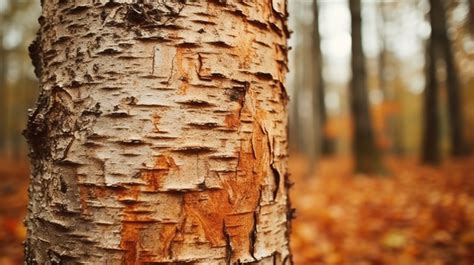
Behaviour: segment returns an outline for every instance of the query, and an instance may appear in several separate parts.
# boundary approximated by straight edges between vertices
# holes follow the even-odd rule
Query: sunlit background
[[[369,92],[369,99],[371,104],[378,143],[386,150],[397,150],[402,154],[415,156],[419,153],[422,131],[422,95],[425,85],[424,65],[425,61],[425,44],[431,30],[427,15],[429,3],[423,0],[362,0],[363,46],[366,58]],[[329,117],[328,132],[332,138],[336,139],[337,153],[349,154],[350,150],[349,139],[350,135],[348,88],[351,75],[350,63],[351,43],[350,15],[347,0],[319,0],[319,21],[323,62],[322,70],[326,89],[324,100]],[[296,118],[303,120],[306,124],[314,119],[317,114],[311,111],[309,94],[315,91],[314,80],[311,80],[312,57],[308,55],[312,50],[311,42],[313,26],[313,2],[309,0],[289,0],[290,17],[289,24],[293,32],[288,44],[293,48],[290,52],[290,72],[288,78],[288,88],[291,93],[293,102],[290,106]],[[467,32],[468,14],[469,9],[468,1],[456,0],[444,1],[449,4],[449,31],[462,84],[466,127],[466,131],[470,145],[474,144],[474,132],[468,129],[474,125],[474,37]],[[397,135],[387,135],[386,120],[390,117],[397,119]],[[298,134],[293,134],[293,144],[297,142],[296,138],[315,138],[305,130]],[[448,133],[446,127],[446,114],[443,114],[443,132]],[[443,142],[444,151],[448,150],[448,143]],[[446,104],[441,104],[442,109],[446,108]],[[382,55],[385,59],[381,63]]]
[[[428,14],[430,7],[428,0],[362,0],[362,36],[367,76],[368,95],[375,141],[386,167],[382,177],[361,176],[352,171],[352,122],[349,101],[351,70],[351,15],[347,0],[318,0],[320,41],[315,39],[314,3],[310,0],[288,0],[289,24],[291,31],[287,86],[290,96],[290,133],[292,157],[290,164],[295,185],[292,194],[294,205],[297,209],[297,217],[293,226],[292,245],[295,263],[303,264],[472,264],[474,257],[474,158],[453,159],[450,155],[449,124],[446,85],[446,73],[439,62],[437,74],[440,81],[440,138],[443,162],[440,166],[424,166],[419,163],[423,128],[423,95],[426,87],[425,80],[426,44],[431,32]],[[25,128],[28,109],[33,108],[38,92],[38,85],[28,54],[28,47],[36,33],[40,11],[40,0],[0,0],[0,264],[22,264],[22,242],[25,236],[22,220],[26,212],[28,174],[27,147],[21,132]],[[462,97],[459,103],[462,108],[466,146],[474,148],[474,29],[469,17],[474,11],[473,0],[444,0],[446,7],[448,31],[461,88]],[[321,65],[315,57],[315,41],[319,43],[321,50]],[[319,67],[323,73],[320,81],[314,74]],[[317,92],[323,84],[324,94]],[[324,140],[328,145],[322,149]]]

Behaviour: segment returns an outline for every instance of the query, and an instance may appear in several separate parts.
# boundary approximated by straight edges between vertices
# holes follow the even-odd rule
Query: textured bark
[[[352,70],[352,77],[350,85],[350,97],[351,113],[354,126],[353,147],[353,151],[355,158],[355,171],[361,173],[375,173],[383,171],[381,161],[380,152],[376,147],[374,141],[374,135],[372,127],[371,116],[369,110],[367,79],[365,63],[365,57],[362,45],[362,29],[361,6],[360,0],[350,0],[349,3],[351,15],[352,52],[351,64]]]
[[[288,241],[291,212],[288,201],[286,92],[283,84],[287,66],[286,2],[282,0],[252,1],[72,1],[44,1],[38,40],[30,48],[40,78],[41,92],[36,108],[31,114],[25,134],[29,142],[33,174],[30,186],[30,201],[27,221],[26,264],[35,264],[291,264]]]
[[[433,40],[438,47],[439,45],[439,50],[442,54],[445,64],[447,78],[446,83],[448,99],[448,110],[450,131],[451,153],[455,156],[461,156],[466,154],[466,143],[464,138],[461,93],[461,88],[453,53],[452,45],[448,36],[446,9],[441,0],[430,0],[432,17],[430,15],[433,34]]]

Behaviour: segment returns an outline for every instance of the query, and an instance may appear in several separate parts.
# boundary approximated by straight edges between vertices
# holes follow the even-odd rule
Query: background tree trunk
[[[456,67],[451,43],[448,34],[446,8],[441,0],[430,0],[432,17],[430,15],[435,45],[437,45],[440,52],[442,53],[445,64],[447,78],[446,83],[448,99],[448,112],[450,131],[451,153],[455,156],[466,155],[466,145],[464,137],[463,127],[462,102],[460,94],[461,92],[460,83]]]
[[[469,16],[467,20],[469,33],[473,36],[474,36],[474,0],[468,0],[468,9],[469,7],[468,16]]]
[[[321,49],[321,38],[319,28],[319,10],[317,0],[313,0],[313,11],[314,23],[312,43],[313,45],[312,50],[314,54],[314,61],[315,68],[314,73],[315,79],[314,86],[314,96],[316,101],[317,99],[317,104],[314,104],[315,110],[314,109],[315,115],[320,118],[316,124],[320,128],[317,128],[318,134],[320,141],[317,141],[318,146],[314,147],[321,151],[321,155],[330,155],[334,153],[334,143],[331,138],[327,134],[325,129],[327,126],[327,112],[324,99],[325,99],[325,84],[323,74],[323,59]]]
[[[460,96],[460,84],[455,65],[451,44],[448,36],[447,29],[446,11],[441,0],[430,0],[430,10],[429,15],[431,27],[432,28],[430,38],[427,45],[426,72],[427,77],[425,93],[425,124],[422,155],[422,160],[426,163],[437,164],[440,162],[439,139],[438,88],[439,84],[436,73],[436,63],[437,59],[443,59],[447,78],[446,83],[448,99],[448,112],[450,132],[451,151],[454,156],[461,156],[467,153],[463,129],[462,102]]]
[[[6,106],[7,102],[6,100],[7,78],[7,54],[3,46],[3,33],[0,33],[0,120],[3,122],[0,122],[0,152],[4,151],[5,146],[6,142],[5,138],[6,134],[6,126],[5,122],[6,118]],[[0,13],[0,23],[3,23],[3,14]]]
[[[389,91],[388,86],[389,83],[387,79],[387,74],[386,74],[388,62],[387,38],[386,33],[387,29],[386,25],[387,17],[385,9],[385,2],[379,3],[377,8],[378,14],[377,26],[380,49],[378,60],[378,77],[379,85],[380,89],[383,94],[385,100],[391,99],[391,91]]]
[[[41,93],[36,108],[30,117],[26,134],[29,143],[33,174],[31,179],[25,262],[29,264],[135,264],[152,263],[233,264],[237,263],[268,264],[291,264],[288,240],[291,215],[288,198],[286,92],[283,86],[287,65],[286,2],[277,0],[248,2],[214,1],[97,1],[93,3],[54,0],[44,1],[39,36],[31,47],[33,61],[40,76]]]
[[[439,139],[440,130],[439,125],[438,100],[438,82],[436,78],[436,50],[433,41],[433,35],[433,30],[426,45],[425,68],[425,75],[426,77],[424,95],[424,104],[423,108],[424,118],[423,117],[424,125],[423,129],[421,158],[423,163],[432,164],[439,164],[440,160],[440,144]],[[434,16],[430,11],[430,19]]]
[[[388,73],[397,71],[398,67],[393,65],[395,64],[393,55],[388,48],[389,28],[390,21],[394,17],[389,16],[387,10],[388,8],[392,8],[391,4],[386,2],[380,2],[377,9],[378,13],[377,26],[379,40],[380,50],[378,58],[378,75],[379,87],[383,95],[384,104],[393,104],[401,100],[396,98],[398,97],[397,87],[393,85],[393,78],[389,78]],[[385,114],[386,129],[385,133],[391,141],[390,146],[390,152],[397,155],[402,155],[403,153],[401,131],[401,122],[398,114],[391,110]]]
[[[382,167],[380,153],[376,147],[374,141],[374,135],[372,127],[371,116],[369,110],[368,94],[366,69],[365,64],[365,58],[362,45],[362,32],[361,5],[360,0],[350,0],[349,4],[351,15],[352,49],[351,68],[352,66],[352,77],[350,85],[350,97],[351,113],[354,126],[353,143],[353,153],[355,157],[355,171],[361,173],[374,173],[382,171]]]

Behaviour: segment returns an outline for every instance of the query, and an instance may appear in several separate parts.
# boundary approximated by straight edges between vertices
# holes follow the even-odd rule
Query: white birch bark
[[[31,113],[25,134],[28,139],[33,172],[31,180],[25,264],[291,264],[288,241],[291,212],[288,199],[287,148],[287,96],[283,84],[287,68],[287,53],[286,4],[284,0],[232,1],[47,0],[43,2],[40,32],[30,51],[40,79],[41,93],[37,106]]]

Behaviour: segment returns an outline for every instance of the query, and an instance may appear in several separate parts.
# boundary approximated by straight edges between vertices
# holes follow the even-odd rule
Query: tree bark
[[[448,36],[446,8],[441,0],[430,0],[432,17],[430,16],[435,44],[439,46],[439,50],[442,54],[445,63],[447,79],[446,81],[448,100],[448,110],[450,130],[451,153],[455,156],[461,156],[467,154],[466,145],[464,137],[463,126],[462,104],[460,83],[456,68],[452,46],[452,45]]]
[[[283,84],[287,67],[287,53],[286,4],[284,0],[246,2],[238,1],[74,1],[52,0],[44,2],[39,37],[30,49],[40,79],[41,93],[35,110],[31,113],[25,134],[29,143],[33,173],[31,178],[29,212],[27,219],[28,236],[25,244],[26,264],[223,264],[251,263],[256,264],[292,264],[288,240],[292,212],[288,200],[287,147],[287,96]]]
[[[352,78],[350,84],[350,97],[351,113],[354,126],[353,147],[353,153],[355,157],[355,171],[359,173],[378,173],[383,171],[380,153],[374,142],[374,136],[369,108],[368,96],[367,77],[365,63],[365,58],[362,45],[362,31],[361,4],[360,0],[349,0],[351,16],[352,48],[351,66],[352,68]]]

